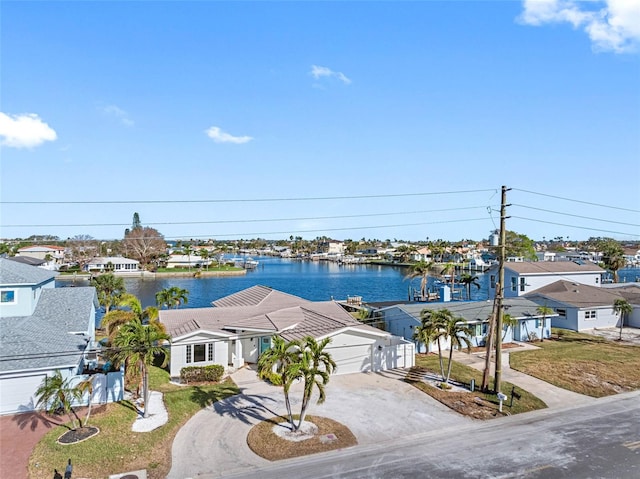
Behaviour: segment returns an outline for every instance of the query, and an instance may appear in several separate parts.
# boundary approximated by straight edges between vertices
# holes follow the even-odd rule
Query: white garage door
[[[35,406],[36,400],[33,396],[35,392],[42,382],[46,375],[31,376],[18,378],[6,378],[0,380],[0,414],[7,414],[19,412],[25,412],[33,410]]]
[[[356,344],[354,345],[331,346],[326,348],[338,366],[335,374],[348,374],[368,371],[372,371],[371,362],[371,344]]]

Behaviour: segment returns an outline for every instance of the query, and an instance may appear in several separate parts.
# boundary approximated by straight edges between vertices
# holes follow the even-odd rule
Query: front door
[[[271,348],[271,338],[270,336],[266,336],[264,337],[260,337],[259,353],[260,355],[265,351]]]

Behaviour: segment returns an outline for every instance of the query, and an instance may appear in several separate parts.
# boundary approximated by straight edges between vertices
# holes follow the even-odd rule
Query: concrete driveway
[[[243,368],[231,377],[242,390],[242,394],[221,401],[195,415],[179,432],[174,440],[172,452],[172,466],[168,479],[216,477],[228,474],[253,471],[270,462],[254,454],[247,446],[246,437],[252,426],[263,420],[285,412],[282,390],[257,380],[254,370]],[[360,445],[370,445],[427,432],[433,429],[469,424],[472,420],[461,416],[403,381],[404,371],[390,371],[382,373],[367,373],[333,376],[327,388],[327,399],[323,405],[311,404],[309,414],[329,417],[349,427],[356,437]],[[294,385],[291,395],[294,412],[298,412],[301,395],[301,385]]]

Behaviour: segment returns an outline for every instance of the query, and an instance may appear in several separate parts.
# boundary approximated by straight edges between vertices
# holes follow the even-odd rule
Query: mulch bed
[[[58,439],[57,442],[64,445],[74,444],[85,440],[98,434],[100,430],[96,427],[88,426],[86,427],[82,427],[74,430],[70,430],[61,435]]]
[[[274,461],[334,450],[357,445],[357,439],[347,427],[329,418],[314,416],[307,416],[306,420],[316,425],[319,429],[317,434],[313,437],[299,442],[291,441],[280,437],[273,432],[274,425],[283,422],[287,422],[286,418],[280,416],[262,422],[253,427],[248,434],[247,442],[252,451],[267,460]],[[335,436],[335,440],[329,441],[322,440],[327,435]]]

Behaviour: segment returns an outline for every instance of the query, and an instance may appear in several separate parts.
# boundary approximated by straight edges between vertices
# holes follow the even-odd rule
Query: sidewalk
[[[542,400],[550,408],[558,408],[594,402],[596,398],[584,395],[558,387],[529,375],[520,372],[515,370],[510,367],[510,350],[502,350],[502,376],[503,380],[507,381],[533,394]],[[484,370],[486,354],[484,352],[469,354],[456,350],[453,354],[453,359],[458,362],[462,363],[480,371]],[[521,346],[513,350],[520,351],[531,349],[537,349],[537,347],[526,343],[517,343]],[[495,371],[495,362],[491,362],[491,376]],[[508,390],[503,392],[508,395]]]

